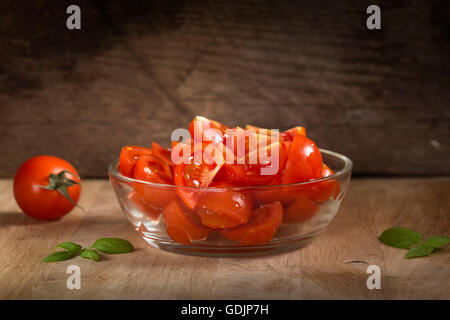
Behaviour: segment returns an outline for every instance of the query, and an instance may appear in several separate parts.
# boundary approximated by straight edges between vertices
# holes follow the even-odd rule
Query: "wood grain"
[[[126,219],[118,205],[109,182],[105,180],[85,180],[80,203],[86,210],[86,214],[77,209],[59,221],[43,222],[29,218],[19,211],[12,194],[12,181],[0,179],[0,299],[347,299],[450,299],[450,256],[448,247],[427,257],[413,260],[404,260],[405,251],[381,245],[376,238],[385,229],[396,224],[420,231],[426,237],[437,234],[450,236],[450,178],[355,179],[351,184],[339,213],[326,230],[308,247],[288,253],[258,258],[208,258],[183,256],[153,248],[141,239]],[[122,237],[131,241],[137,249],[134,253],[108,257],[106,261],[97,263],[79,258],[65,262],[44,265],[41,260],[53,246],[62,241],[72,241],[88,245],[98,238],[107,236]],[[72,263],[81,267],[81,290],[67,290],[66,285],[66,267]],[[375,264],[381,268],[381,290],[367,290],[367,266]]]
[[[106,177],[106,165],[118,156],[120,148],[126,144],[149,145],[153,139],[169,146],[169,134],[174,128],[186,127],[192,117],[199,114],[219,120],[231,126],[249,124],[283,129],[302,124],[321,147],[341,152],[354,160],[356,174],[411,175],[449,175],[450,63],[450,4],[445,0],[415,1],[379,0],[382,11],[382,31],[369,31],[365,28],[367,1],[209,1],[77,1],[82,10],[82,30],[69,32],[65,27],[67,1],[22,1],[0,2],[0,150],[0,177],[12,177],[19,164],[33,155],[49,153],[66,158],[75,165],[83,177]]]

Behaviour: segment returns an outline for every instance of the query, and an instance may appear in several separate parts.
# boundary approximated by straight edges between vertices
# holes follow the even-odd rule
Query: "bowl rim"
[[[206,190],[210,191],[215,190],[244,190],[263,189],[267,189],[298,186],[311,184],[322,181],[333,180],[337,178],[351,173],[353,167],[353,163],[350,158],[339,153],[325,149],[319,148],[320,152],[336,158],[344,163],[344,165],[342,169],[327,177],[301,182],[287,184],[269,185],[242,186],[222,187],[206,187],[184,186],[180,186],[169,184],[160,184],[132,178],[122,175],[117,169],[119,159],[116,159],[111,162],[108,167],[108,171],[109,175],[117,179],[130,183],[140,183],[159,188],[176,189],[202,190]]]

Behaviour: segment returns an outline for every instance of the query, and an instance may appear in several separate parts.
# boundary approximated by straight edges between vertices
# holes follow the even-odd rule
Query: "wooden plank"
[[[437,234],[450,236],[450,178],[407,178],[403,179],[353,179],[338,215],[320,236],[311,245],[300,250],[278,255],[255,258],[210,258],[183,256],[153,248],[140,238],[128,222],[118,205],[109,182],[104,180],[84,180],[80,203],[86,210],[86,214],[77,209],[59,221],[43,222],[32,219],[22,214],[12,198],[12,180],[0,180],[0,243],[0,299],[259,299],[341,299],[345,298],[384,299],[450,299],[450,259],[448,247],[427,257],[413,260],[404,260],[405,250],[391,248],[380,244],[376,237],[385,229],[396,224],[417,230],[426,237]],[[123,237],[131,241],[137,249],[133,254],[108,256],[107,260],[97,263],[79,258],[65,262],[46,264],[40,262],[44,255],[56,244],[63,241],[73,241],[86,245],[103,236]],[[368,290],[366,286],[367,277],[366,268],[372,264],[380,266],[382,273],[381,290]],[[67,265],[75,264],[81,267],[81,290],[66,289]]]
[[[382,31],[369,32],[365,26],[365,2],[346,1],[270,2],[215,1],[210,3],[188,1],[182,5],[165,2],[79,1],[83,14],[82,31],[65,30],[65,9],[68,1],[29,4],[25,11],[20,3],[7,4],[0,14],[0,149],[9,151],[0,154],[0,177],[12,177],[19,163],[31,156],[42,153],[61,155],[74,162],[84,177],[105,177],[105,164],[114,158],[124,143],[148,145],[153,138],[167,143],[172,129],[186,126],[197,113],[233,126],[249,124],[284,129],[297,125],[305,125],[310,135],[320,146],[346,154],[355,161],[355,174],[416,175],[450,175],[450,136],[449,132],[450,74],[448,31],[448,2],[439,0],[415,2],[380,1],[382,12]]]

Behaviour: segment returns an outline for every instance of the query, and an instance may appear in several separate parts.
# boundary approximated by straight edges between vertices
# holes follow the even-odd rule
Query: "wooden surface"
[[[84,180],[80,204],[87,209],[85,214],[78,209],[59,221],[49,223],[31,219],[19,212],[12,195],[12,181],[0,179],[0,299],[197,299],[338,299],[349,298],[362,299],[450,299],[450,247],[446,248],[428,257],[411,260],[404,260],[405,250],[392,248],[380,244],[376,238],[384,229],[396,225],[412,228],[428,236],[437,234],[450,236],[450,178],[423,178],[419,179],[354,179],[339,213],[326,230],[309,247],[288,253],[258,258],[210,258],[183,256],[153,248],[141,239],[126,220],[117,203],[111,187],[106,180]],[[52,247],[61,241],[72,241],[88,245],[98,238],[107,236],[127,238],[138,250],[128,255],[109,256],[107,260],[98,263],[79,258],[52,264],[44,264],[40,261]],[[81,290],[67,290],[66,285],[66,267],[76,263],[81,269]],[[381,268],[381,290],[367,290],[367,267],[374,264]]]
[[[83,177],[106,177],[106,169],[124,144],[149,145],[153,139],[169,146],[168,139],[173,128],[186,127],[192,117],[198,114],[213,118],[232,126],[250,124],[283,129],[302,124],[321,147],[341,152],[355,161],[354,173],[374,175],[450,175],[450,108],[450,2],[446,0],[418,1],[378,0],[382,13],[382,31],[369,31],[366,27],[366,8],[372,1],[343,0],[311,1],[149,1],[77,0],[82,12],[81,31],[66,30],[66,8],[72,1],[22,1],[5,0],[0,3],[0,151],[0,177],[12,177],[20,164],[32,155],[49,154],[63,157],[73,163]]]

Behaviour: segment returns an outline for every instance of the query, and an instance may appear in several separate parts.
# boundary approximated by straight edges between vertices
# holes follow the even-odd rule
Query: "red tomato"
[[[284,206],[283,222],[288,223],[301,223],[306,221],[310,219],[319,209],[319,205],[315,201],[310,198],[306,196],[300,196],[290,204]]]
[[[282,132],[281,135],[281,139],[280,139],[283,146],[287,151],[289,151],[293,141],[295,135],[301,135],[306,136],[306,131],[304,127],[298,126],[293,128],[292,128]]]
[[[164,159],[154,155],[141,155],[137,160],[134,171],[134,179],[160,184],[173,184],[173,179],[171,171]],[[174,188],[161,186],[154,186],[145,184],[145,183],[136,182],[132,184],[140,198],[146,205],[154,207],[162,208],[175,198],[176,196]]]
[[[191,122],[187,130],[191,133],[191,138],[196,142],[204,142],[208,141],[223,142],[226,131],[229,127],[226,126],[216,121],[207,119],[207,118],[200,116],[196,116]],[[209,129],[213,129],[218,130],[211,135],[208,135],[206,131]]]
[[[72,165],[63,159],[51,156],[43,155],[31,158],[21,165],[16,174],[14,180],[14,195],[17,203],[24,213],[35,218],[49,220],[60,218],[72,210],[79,199],[81,189],[78,173]],[[51,180],[55,183],[55,190],[48,190],[41,187],[52,184]],[[71,201],[61,194],[60,190],[64,192],[65,188]],[[70,182],[75,181],[76,183]]]
[[[155,142],[152,142],[152,146],[151,150],[152,154],[158,156],[163,159],[171,166],[175,165],[174,164],[172,161],[171,156],[171,151],[162,147],[162,146]]]
[[[339,193],[340,189],[339,182],[334,180],[328,180],[326,181],[322,181],[314,183],[311,185],[312,191],[311,198],[319,202],[323,202],[331,198],[337,199],[336,198]],[[323,168],[322,170],[321,177],[327,177],[332,175],[335,173],[325,164],[323,164]]]
[[[196,211],[204,225],[215,229],[232,228],[238,225],[247,223],[248,221],[252,205],[251,197],[247,193],[230,190],[225,190],[230,186],[223,184],[212,184],[211,187],[225,188],[220,190],[214,190],[208,191],[200,195],[196,207]]]
[[[253,245],[269,243],[278,229],[282,222],[283,216],[283,208],[279,200],[271,203],[261,206],[251,212],[249,220],[247,224],[236,227],[237,228],[220,230],[222,236],[229,240],[238,242],[242,245]]]
[[[193,212],[183,207],[177,200],[173,200],[163,209],[162,214],[167,228],[167,232],[172,239],[178,243],[189,244],[193,241],[205,239],[209,235],[212,230],[202,225],[197,215]]]
[[[153,152],[148,148],[137,146],[126,146],[122,148],[120,155],[119,169],[122,174],[128,177],[132,178],[136,162],[140,155],[145,155],[143,154],[149,155]]]
[[[280,141],[280,135],[279,131],[274,131],[270,129],[267,129],[249,125],[246,125],[245,130],[245,131],[250,132],[255,132],[256,134],[258,139],[261,139],[261,137],[266,137],[268,140],[267,144],[270,144],[277,141]]]
[[[212,143],[200,143],[194,145],[192,154],[188,159],[188,163],[175,164],[174,175],[174,179],[175,185],[182,187],[186,186],[193,187],[207,187],[213,180],[215,176],[224,164],[223,154],[218,152],[216,156],[221,157],[221,161],[213,161],[213,159],[203,159],[202,155],[204,155],[203,151],[208,146],[213,146]],[[196,204],[199,192],[192,188],[177,188],[177,193],[189,209],[194,209]],[[200,162],[199,163],[196,157],[197,152],[201,153]]]
[[[252,193],[254,201],[259,204],[264,204],[276,201],[279,201],[283,203],[286,199],[285,190],[286,189],[282,184],[280,175],[276,176],[270,183],[265,186],[268,186],[261,189],[257,187]],[[268,187],[272,185],[274,187]]]
[[[301,126],[297,126],[282,132],[281,135],[282,139],[284,140],[288,140],[293,141],[295,135],[301,135],[306,137],[306,130],[305,128]]]
[[[288,154],[288,158],[282,180],[283,184],[287,184],[307,181],[313,179],[321,178],[322,167],[323,165],[321,153],[313,141],[302,135],[295,135]]]
[[[286,164],[287,156],[286,152],[279,142],[276,142],[264,147],[260,146],[246,154],[244,164],[237,163],[235,164],[226,164],[227,168],[243,185],[262,185],[271,183],[283,170]],[[276,148],[278,149],[278,157],[272,160],[270,155]],[[260,147],[268,155],[266,159],[262,159],[259,153],[261,152]],[[252,164],[252,159],[256,159],[256,164]],[[273,169],[271,173],[269,170],[272,165]]]
[[[237,185],[235,176],[228,170],[227,170],[226,166],[222,166],[220,170],[218,171],[213,180],[213,183],[221,184],[225,184],[231,186],[235,186]]]

